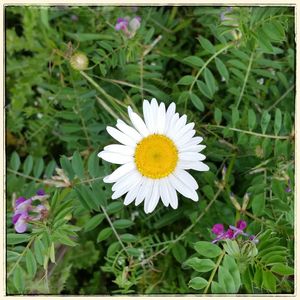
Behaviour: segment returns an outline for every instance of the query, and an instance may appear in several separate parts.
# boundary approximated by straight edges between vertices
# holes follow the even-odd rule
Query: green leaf
[[[200,92],[205,96],[210,99],[212,99],[213,95],[208,87],[203,81],[199,80],[197,80],[197,85]]]
[[[225,242],[225,244],[223,244],[224,249],[226,252],[227,253],[232,256],[238,256],[240,253],[240,249],[238,243],[234,240],[226,239]]]
[[[189,286],[190,287],[196,290],[200,290],[206,287],[208,283],[207,280],[201,277],[195,277],[191,280],[190,280],[188,284]]]
[[[252,210],[254,214],[254,215],[259,216],[263,215],[265,210],[265,198],[264,193],[260,193],[260,194],[254,196],[251,206],[252,206]]]
[[[137,239],[138,238],[134,235],[126,233],[127,234],[124,234],[120,235],[120,239],[124,242],[130,243],[131,242],[135,242]]]
[[[37,270],[37,264],[34,256],[31,250],[29,249],[27,249],[25,258],[26,260],[26,266],[28,273],[31,278],[34,278]]]
[[[34,164],[33,173],[34,177],[39,178],[41,175],[43,171],[44,167],[44,163],[43,158],[39,157],[41,158],[36,158]]]
[[[232,126],[235,127],[240,118],[238,109],[235,107],[233,107],[232,110]]]
[[[210,243],[212,242],[201,241],[196,243],[195,243],[194,247],[197,252],[201,255],[205,257],[213,258],[219,256],[222,252],[221,247],[220,249],[217,245]]]
[[[71,181],[74,177],[74,174],[72,166],[70,161],[67,157],[63,155],[60,159],[60,163],[62,168],[65,172],[66,174],[69,178]]]
[[[10,163],[10,168],[15,171],[18,171],[19,168],[21,163],[20,160],[20,158],[17,152],[14,151],[11,156]]]
[[[88,169],[89,173],[93,178],[98,177],[99,177],[101,172],[100,171],[99,163],[99,159],[97,155],[97,152],[93,152],[89,157],[88,162]]]
[[[222,120],[222,112],[219,108],[215,107],[214,114],[214,119],[217,125],[221,125],[220,124]]]
[[[20,234],[12,233],[8,233],[7,236],[7,244],[12,245],[13,245],[29,241],[31,237],[29,234]]]
[[[217,69],[220,74],[226,81],[227,83],[229,79],[229,73],[224,63],[217,57],[216,56],[215,61]]]
[[[226,290],[218,283],[214,281],[213,281],[211,285],[211,289],[212,293],[217,294],[222,294],[226,293]]]
[[[193,104],[199,111],[203,112],[204,110],[204,105],[200,98],[195,94],[191,92],[190,94],[190,98]]]
[[[270,114],[266,111],[264,111],[261,118],[261,126],[262,132],[264,135],[266,131],[271,118]]]
[[[179,85],[188,85],[192,84],[193,80],[194,82],[195,77],[190,75],[185,75],[187,76],[183,76],[177,83]]]
[[[195,271],[202,272],[207,272],[215,268],[215,264],[212,260],[208,259],[199,259],[198,257],[194,257],[189,259],[183,264],[192,267]]]
[[[187,253],[185,248],[181,243],[177,243],[177,244],[173,246],[171,252],[172,250],[172,253],[176,260],[180,263],[182,263],[186,258]]]
[[[33,157],[30,155],[28,155],[24,162],[23,167],[23,172],[25,175],[29,175],[32,170],[33,166]]]
[[[236,289],[234,280],[229,271],[226,267],[222,266],[219,266],[218,275],[218,280],[220,285],[225,289],[226,293],[237,293],[238,291]]]
[[[276,263],[278,264],[273,265],[271,269],[272,272],[277,273],[281,275],[285,275],[286,276],[295,274],[294,273],[294,269],[288,266],[281,263]]]
[[[114,214],[124,208],[124,204],[120,201],[113,201],[115,202],[111,202],[107,207],[106,210],[108,214]]]
[[[211,71],[207,68],[205,68],[204,72],[204,76],[206,84],[209,90],[211,95],[213,96],[217,89],[215,80],[213,75]]]
[[[88,220],[88,221],[84,226],[84,231],[87,232],[92,230],[98,226],[105,218],[105,215],[103,214],[99,214],[92,217],[92,218]]]
[[[18,291],[18,292],[23,293],[25,289],[25,281],[24,274],[25,276],[23,269],[18,265],[15,269],[13,273],[13,281],[14,285]]]
[[[235,292],[236,294],[239,290],[241,283],[241,278],[238,265],[233,257],[228,255],[225,255],[223,259],[223,265],[229,272],[233,279],[235,286]]]
[[[272,272],[263,270],[262,273],[263,283],[263,287],[267,290],[273,293],[276,292],[276,278],[272,273]]]
[[[141,251],[140,249],[132,248],[127,248],[128,255],[129,254],[133,256],[138,257],[141,255]]]
[[[204,61],[200,58],[196,56],[190,56],[183,59],[183,61],[187,63],[196,67],[200,67],[204,65]]]
[[[108,227],[100,231],[100,233],[99,233],[97,238],[97,242],[100,242],[105,240],[109,238],[113,232],[112,228]]]
[[[211,42],[207,39],[201,36],[198,39],[202,47],[210,53],[213,54],[215,53],[215,48]]]
[[[72,167],[74,171],[74,172],[80,179],[84,179],[84,168],[82,159],[78,151],[75,151],[72,158]]]
[[[250,131],[251,131],[255,128],[256,124],[256,115],[253,109],[248,109],[248,126]]]
[[[113,222],[114,227],[117,229],[122,229],[127,228],[133,225],[134,223],[133,221],[126,219],[119,219],[121,220],[117,220]]]
[[[279,131],[280,132],[282,124],[282,114],[280,109],[276,108],[275,117],[274,125],[274,129],[275,135],[278,135]]]
[[[263,30],[264,32],[271,40],[279,42],[283,40],[285,36],[284,28],[282,26],[278,21],[274,20],[272,22],[264,23],[263,26]]]
[[[40,265],[43,265],[45,253],[45,248],[41,240],[40,239],[36,239],[34,243],[34,251],[35,257],[37,261]]]

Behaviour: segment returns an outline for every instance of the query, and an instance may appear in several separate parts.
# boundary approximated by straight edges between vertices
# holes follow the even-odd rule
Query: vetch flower
[[[24,198],[25,197],[20,197],[15,201],[14,206],[14,213],[12,218],[12,222],[15,228],[16,232],[21,233],[25,232],[27,230],[28,222],[33,221],[37,221],[42,220],[48,216],[48,208],[46,207],[46,203],[45,199],[48,197],[43,189],[37,191],[36,195],[28,199]],[[39,203],[35,204],[36,200]]]
[[[125,33],[127,37],[131,38],[135,35],[137,30],[140,28],[141,24],[141,17],[137,16],[131,19],[128,17],[122,18],[118,18],[116,23],[115,28],[117,31],[121,30]]]
[[[128,18],[118,18],[117,21],[117,25],[116,23],[115,28],[117,31],[121,30],[126,31],[127,29],[128,23],[128,21],[129,23]]]
[[[194,201],[198,201],[198,196],[196,192],[198,185],[196,181],[186,170],[208,171],[209,167],[202,162],[206,157],[200,153],[206,146],[200,144],[204,138],[195,136],[194,123],[187,123],[187,115],[180,116],[175,112],[176,106],[174,102],[166,109],[165,104],[152,99],[151,103],[145,99],[143,103],[143,110],[144,120],[128,106],[128,112],[132,125],[131,127],[121,120],[117,120],[116,128],[108,126],[106,131],[121,144],[108,145],[97,156],[109,162],[122,165],[102,180],[107,183],[114,183],[112,199],[116,199],[126,194],[124,204],[128,205],[134,201],[136,206],[144,202],[144,211],[151,214],[161,199],[166,208],[170,205],[175,210],[178,206],[178,199],[176,191]]]
[[[244,232],[244,230],[247,226],[247,222],[243,220],[239,220],[236,225],[236,226],[229,225],[229,229],[225,232],[223,224],[216,224],[212,227],[212,231],[217,237],[211,243],[215,243],[221,240],[230,239],[235,239],[240,235],[248,237],[252,241],[255,243],[258,243],[258,239],[256,239],[256,236],[252,235],[249,237],[249,234]]]

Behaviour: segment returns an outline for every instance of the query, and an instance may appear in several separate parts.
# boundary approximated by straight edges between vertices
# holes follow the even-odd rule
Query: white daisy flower
[[[111,199],[116,199],[126,194],[124,204],[128,205],[134,201],[136,206],[144,202],[144,213],[152,213],[160,199],[166,207],[170,206],[175,210],[178,206],[178,199],[176,191],[194,201],[198,201],[198,196],[196,192],[198,185],[196,181],[186,170],[208,171],[209,167],[202,162],[206,157],[200,153],[206,146],[200,144],[204,138],[195,136],[194,123],[187,123],[187,115],[180,116],[175,111],[175,103],[171,103],[166,111],[164,102],[159,104],[153,98],[150,104],[146,99],[143,103],[143,110],[144,120],[128,106],[128,114],[133,126],[129,126],[121,120],[117,120],[116,128],[108,126],[106,131],[121,144],[114,144],[106,146],[97,156],[111,163],[122,165],[102,180],[106,183],[115,183],[112,187],[113,194]]]

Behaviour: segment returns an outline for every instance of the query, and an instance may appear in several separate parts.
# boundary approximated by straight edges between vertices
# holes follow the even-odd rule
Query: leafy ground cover
[[[5,8],[6,42],[6,138],[7,172],[6,190],[7,226],[7,294],[186,294],[190,293],[289,294],[294,293],[294,116],[295,67],[294,12],[293,7],[99,7],[37,7],[11,6]],[[111,184],[104,183],[102,179],[116,167],[98,158],[96,154],[113,141],[104,128],[114,126],[118,118],[128,122],[127,105],[141,114],[143,100],[154,98],[168,105],[174,100],[178,113],[187,115],[189,122],[194,122],[197,135],[204,137],[206,161],[210,168],[209,172],[191,172],[198,182],[200,202],[193,202],[180,195],[179,207],[175,210],[160,203],[153,213],[145,214],[142,206],[123,206],[123,199],[112,200]]]

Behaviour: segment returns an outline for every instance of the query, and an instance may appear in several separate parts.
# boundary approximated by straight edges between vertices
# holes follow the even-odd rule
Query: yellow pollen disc
[[[149,178],[156,179],[162,178],[167,176],[173,172],[177,164],[178,158],[178,151],[173,141],[164,135],[158,134],[153,134],[141,140],[138,144],[135,151],[135,161],[138,171],[144,176]]]

